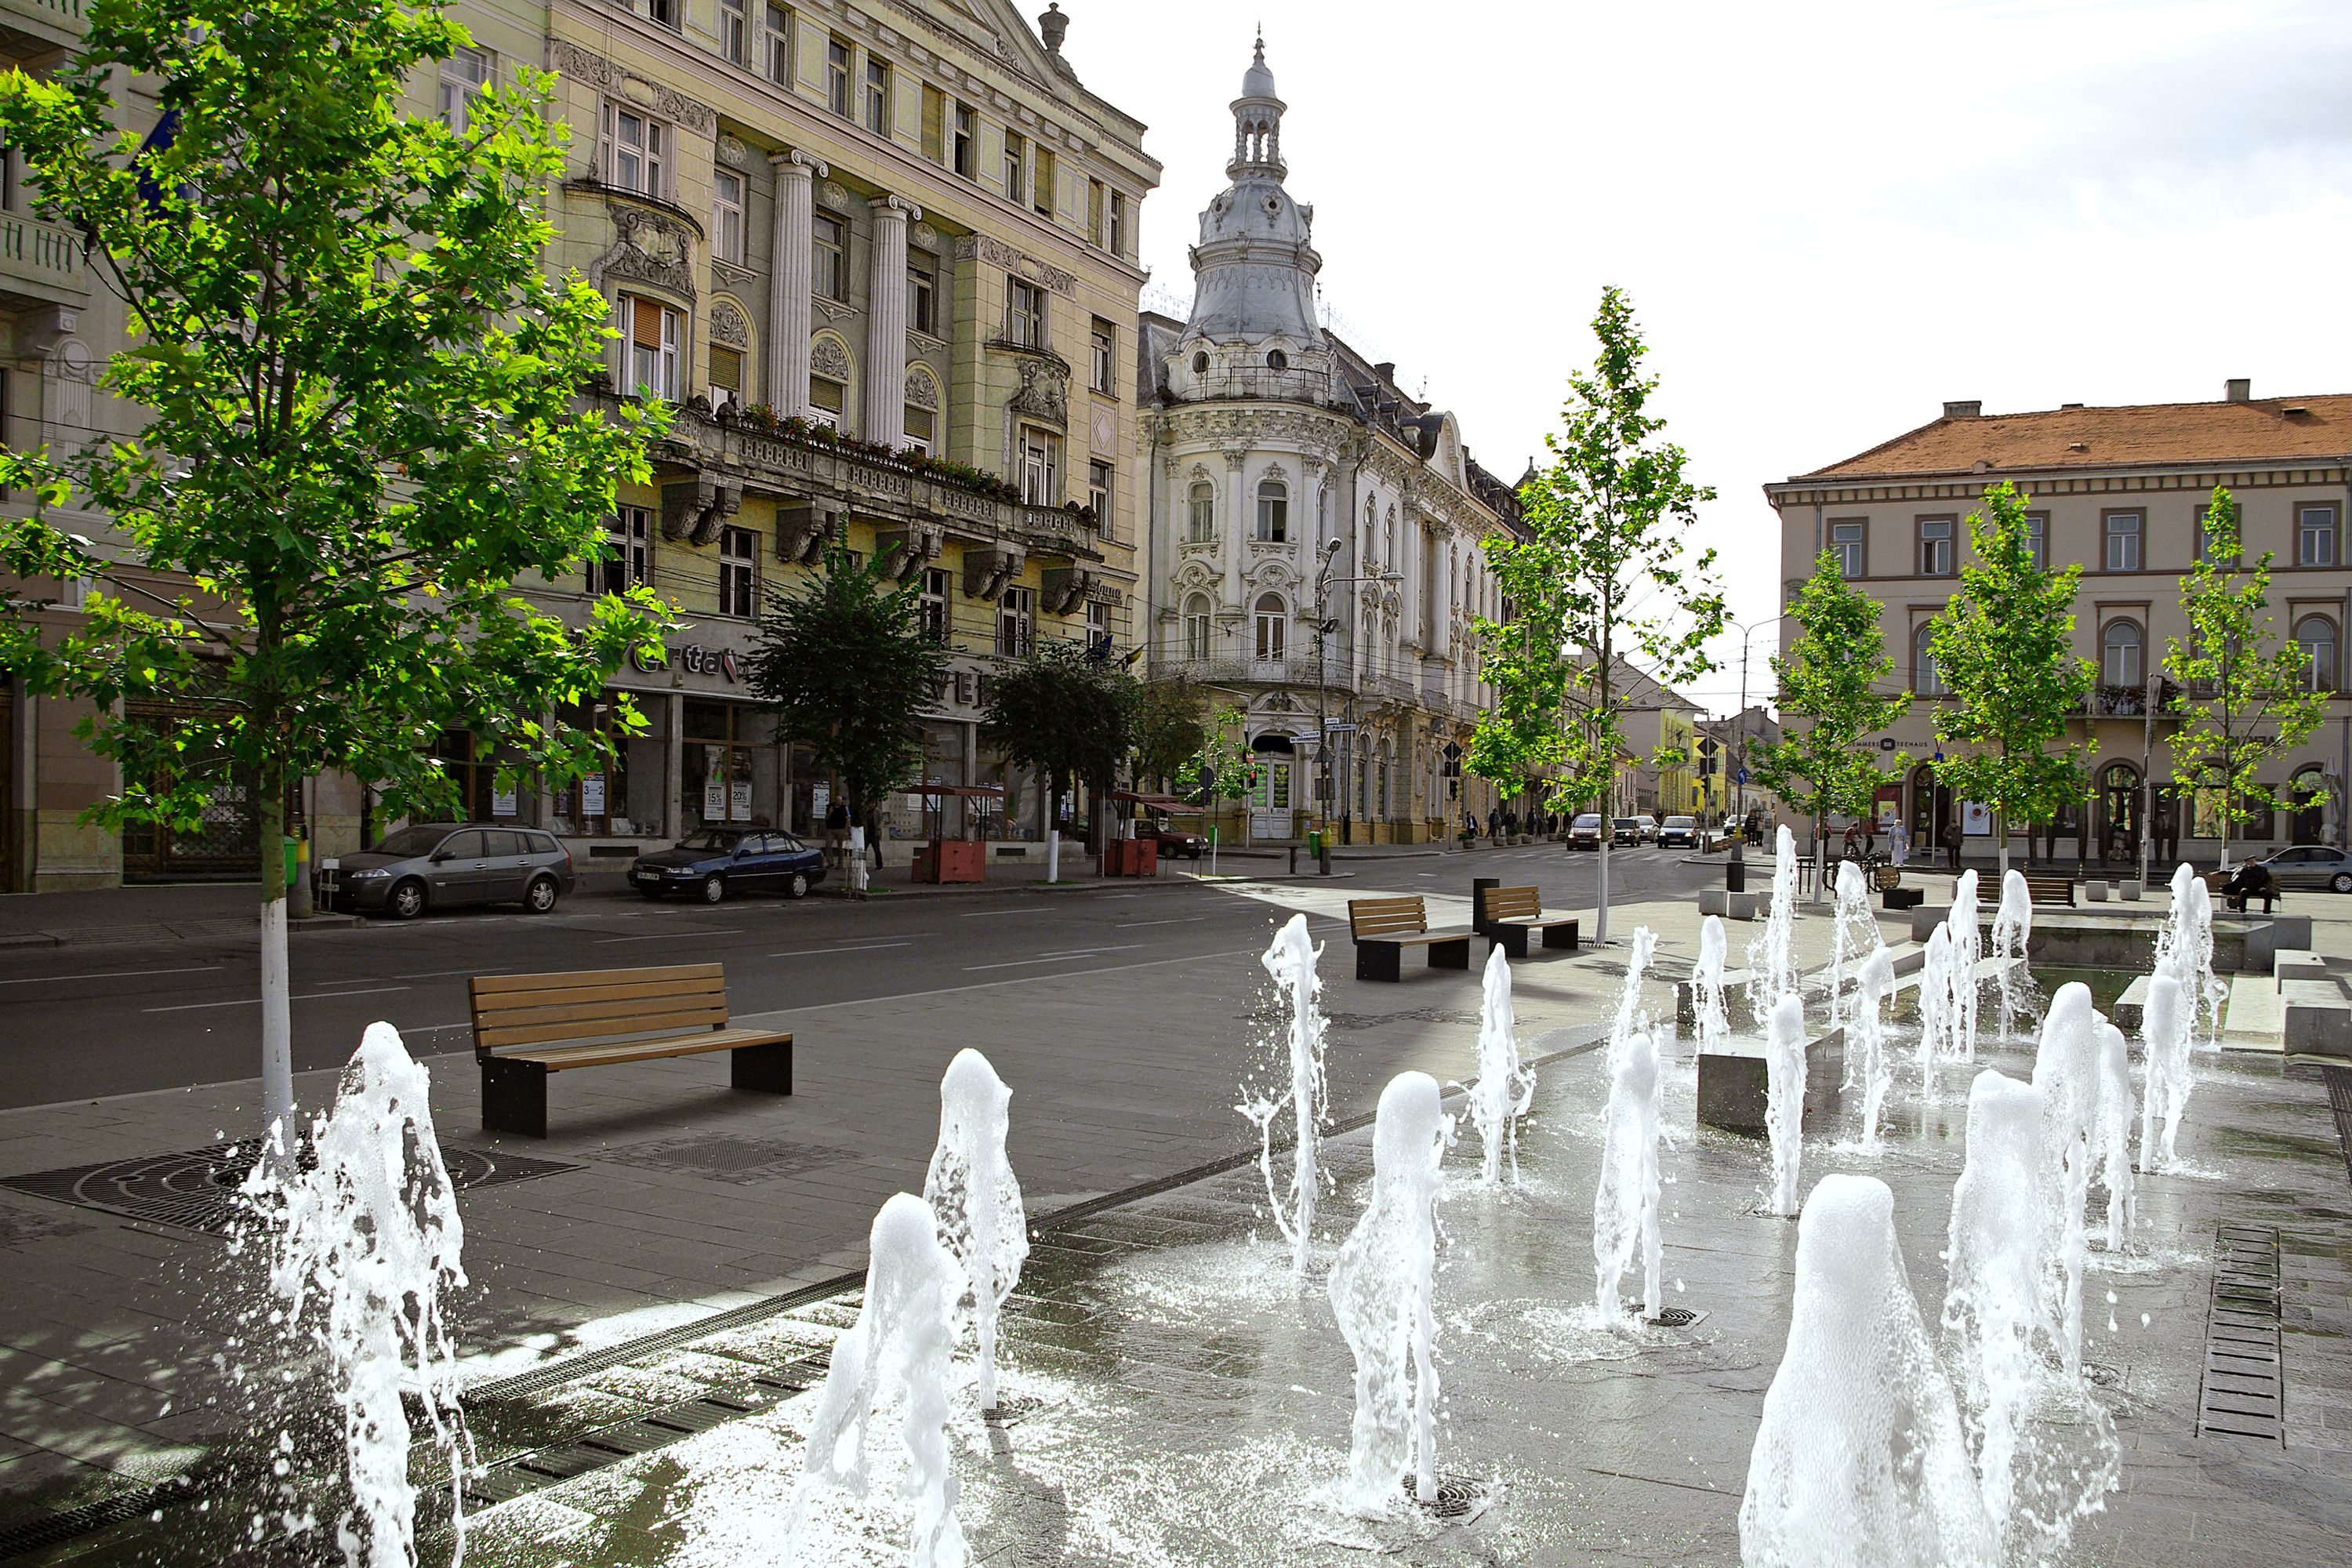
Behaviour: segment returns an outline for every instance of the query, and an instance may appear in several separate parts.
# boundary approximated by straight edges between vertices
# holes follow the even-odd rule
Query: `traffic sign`
[[[1748,781],[1748,773],[1744,767],[1738,771],[1735,781],[1743,785]]]

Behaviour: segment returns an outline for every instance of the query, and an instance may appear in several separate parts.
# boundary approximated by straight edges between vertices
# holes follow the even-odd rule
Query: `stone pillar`
[[[1246,509],[1242,475],[1247,454],[1245,449],[1227,449],[1223,453],[1228,466],[1228,500],[1223,545],[1225,571],[1225,602],[1242,614],[1245,643],[1244,658],[1255,657],[1255,629],[1249,618],[1253,606],[1244,602],[1244,563],[1246,557],[1246,541],[1255,535],[1255,509]]]
[[[782,152],[769,155],[775,177],[774,222],[772,242],[767,393],[770,408],[780,417],[805,416],[809,410],[809,342],[813,327],[814,180],[829,173],[825,163],[800,152]]]
[[[868,203],[873,220],[863,439],[896,447],[903,444],[906,367],[908,225],[921,216],[920,209],[900,197],[885,194]]]
[[[664,764],[665,797],[659,820],[658,837],[674,839],[683,835],[683,823],[680,803],[683,797],[683,712],[685,699],[681,692],[674,690],[665,695],[665,760]]]

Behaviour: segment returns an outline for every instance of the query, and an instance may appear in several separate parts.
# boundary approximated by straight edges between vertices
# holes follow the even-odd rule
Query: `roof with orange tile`
[[[2001,415],[1942,417],[1841,462],[1794,477],[1793,483],[1820,479],[2200,465],[2307,459],[2343,460],[2352,456],[2352,394],[2214,402],[2070,408]]]

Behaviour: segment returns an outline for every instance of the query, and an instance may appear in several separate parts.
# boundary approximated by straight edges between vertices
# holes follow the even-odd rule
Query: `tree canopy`
[[[1778,681],[1783,739],[1758,743],[1746,763],[1753,781],[1822,826],[1831,816],[1868,816],[1885,775],[1872,740],[1908,710],[1909,695],[1888,689],[1895,666],[1885,651],[1878,604],[1847,585],[1835,553],[1825,550],[1789,612],[1800,627],[1796,639],[1770,662]],[[1897,771],[1908,764],[1907,753],[1895,752],[1890,762]],[[1789,721],[1799,718],[1808,721],[1801,729]]]
[[[983,709],[982,734],[1011,762],[1036,772],[1045,781],[1049,807],[1076,783],[1107,791],[1133,750],[1138,683],[1076,642],[1041,643],[1027,658],[1003,668],[992,684]]]

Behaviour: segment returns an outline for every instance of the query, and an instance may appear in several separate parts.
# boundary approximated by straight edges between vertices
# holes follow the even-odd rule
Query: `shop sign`
[[[729,820],[748,822],[751,815],[751,784],[748,781],[736,781],[730,784],[729,799]]]
[[[831,795],[829,783],[818,782],[812,785],[812,813],[815,821],[822,823],[830,806]]]
[[[1992,815],[1990,807],[1982,802],[1965,801],[1960,804],[1962,831],[1966,836],[1978,837],[1990,836],[1992,831]]]
[[[691,644],[668,645],[661,656],[650,658],[641,649],[631,651],[631,664],[641,673],[656,673],[675,666],[687,674],[723,678],[730,684],[739,683],[740,677],[737,658],[732,650]]]
[[[604,815],[605,810],[605,777],[600,773],[583,775],[581,785],[582,812],[584,816],[598,816]]]
[[[945,710],[977,715],[988,700],[993,680],[992,673],[976,666],[957,662],[933,674],[930,679],[930,696],[935,708]]]
[[[518,815],[518,798],[516,790],[509,789],[501,791],[494,791],[491,802],[491,813],[494,817],[511,818]]]

